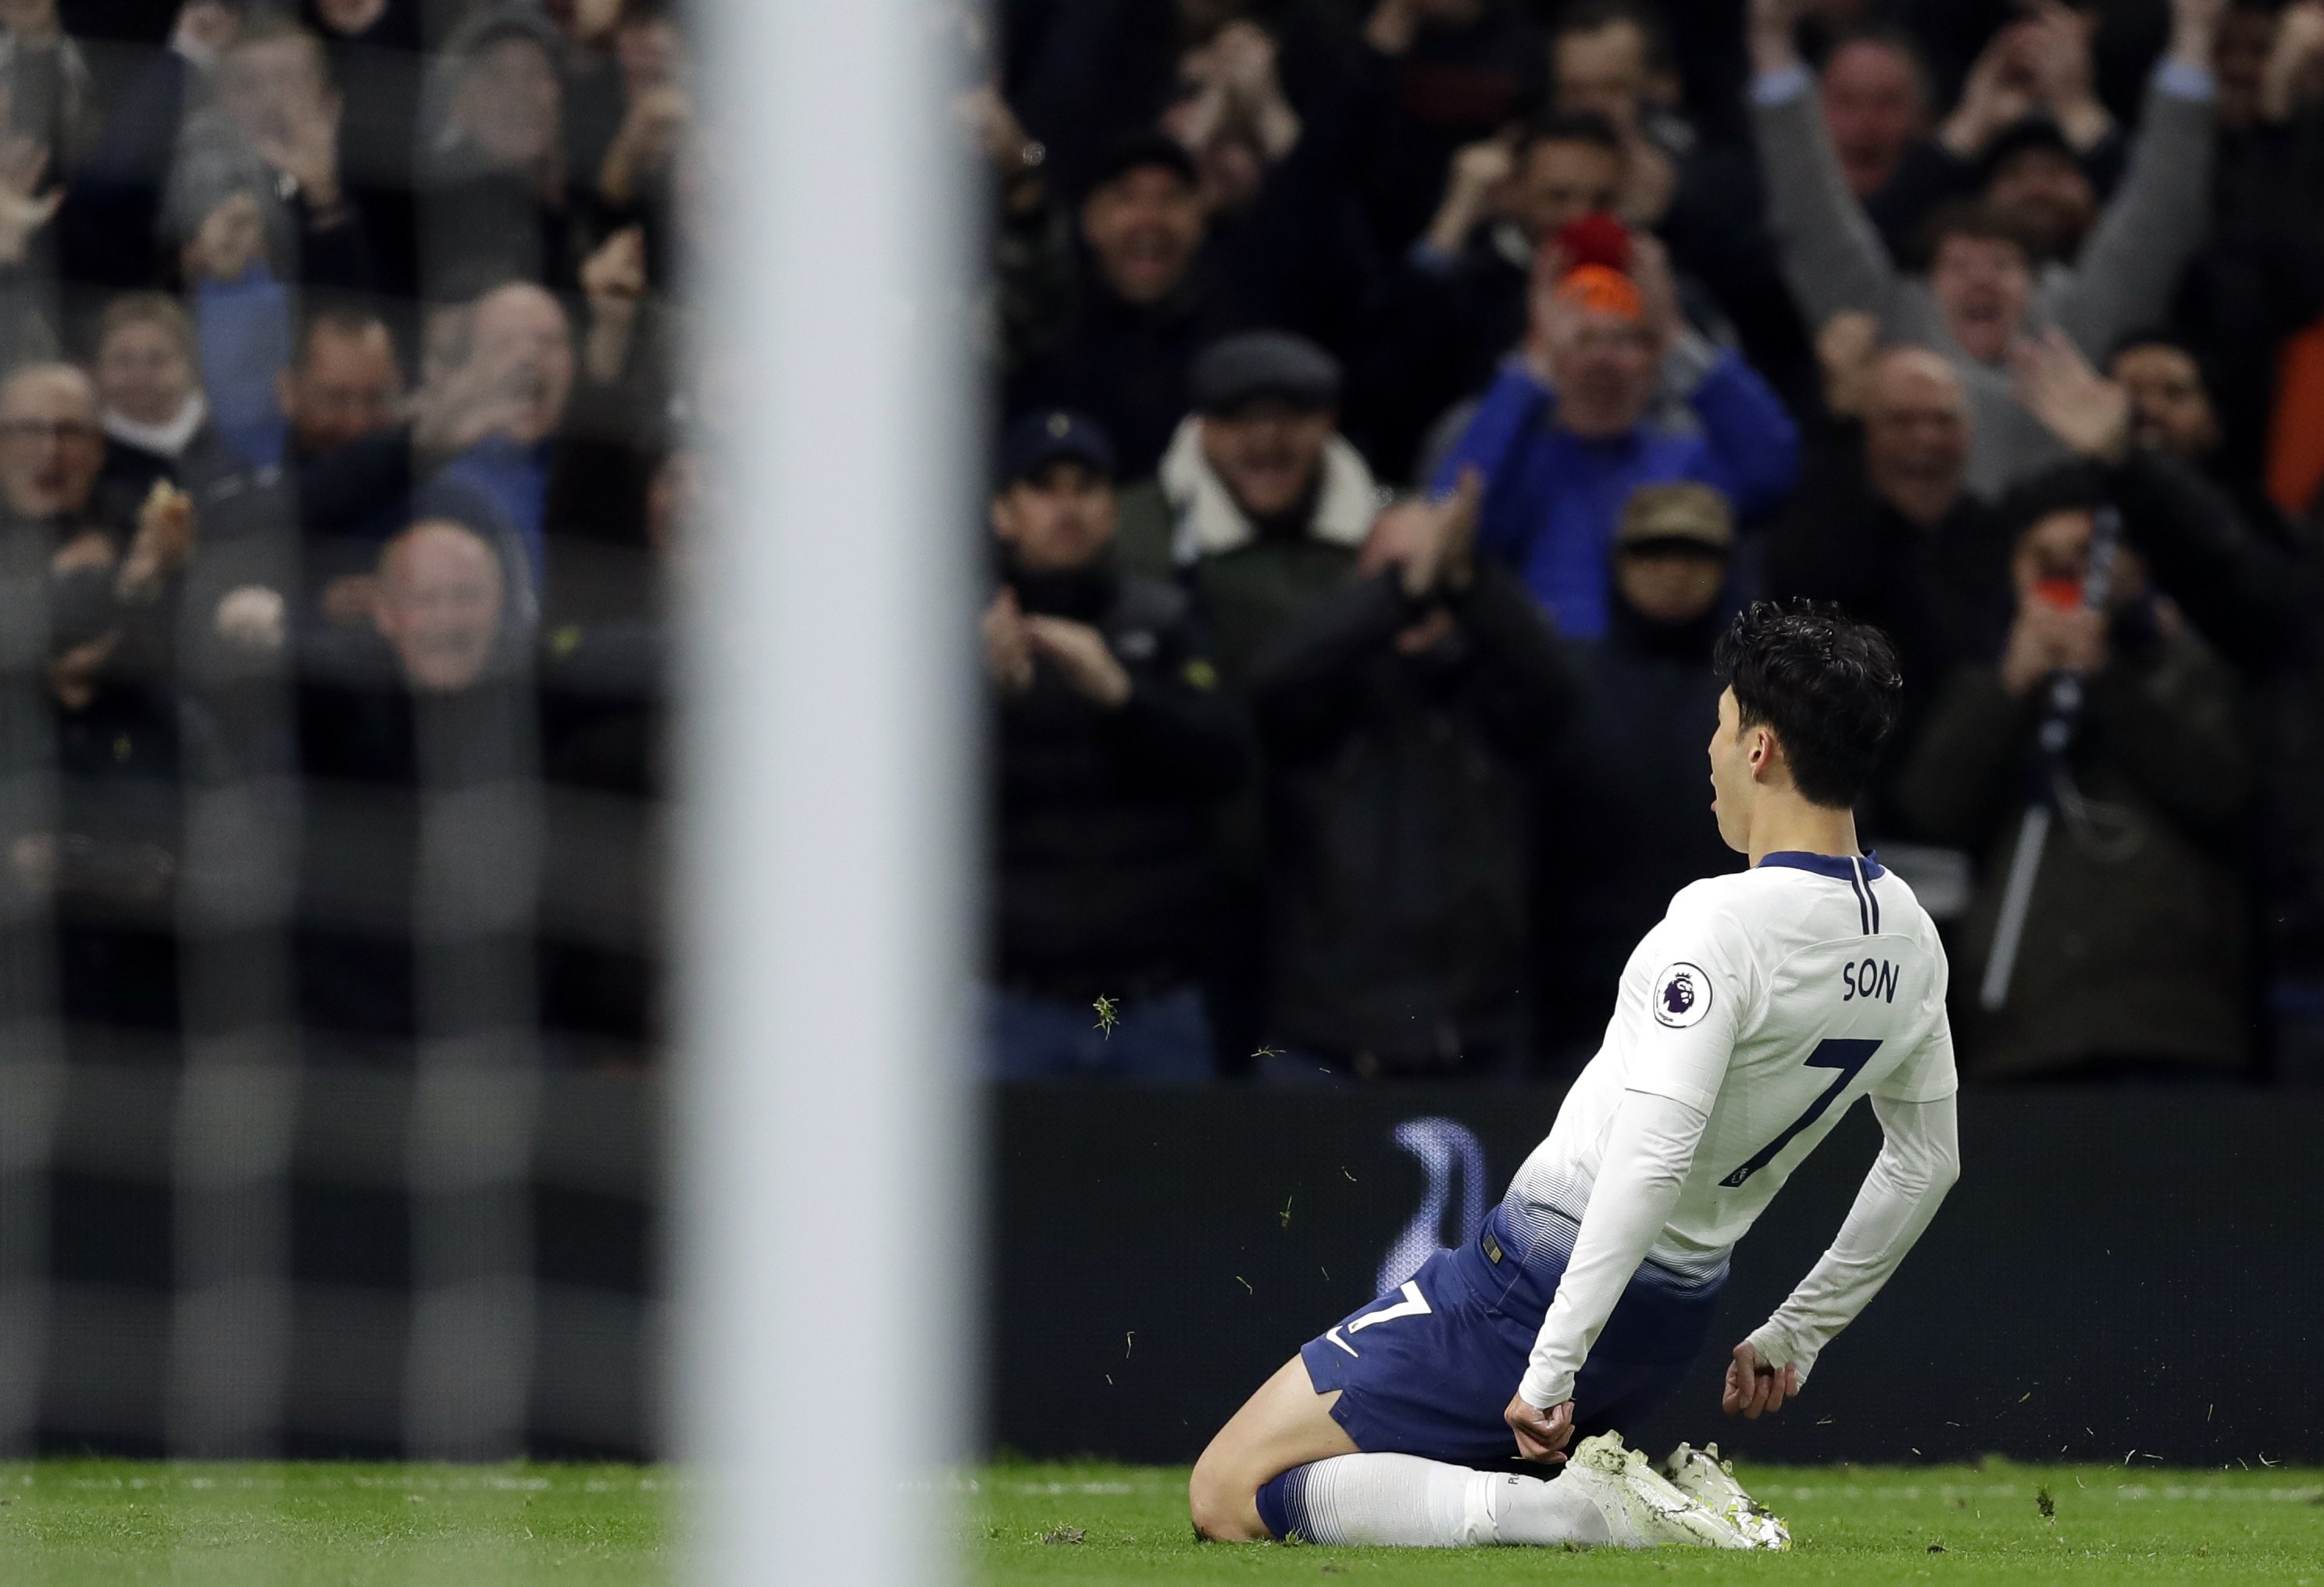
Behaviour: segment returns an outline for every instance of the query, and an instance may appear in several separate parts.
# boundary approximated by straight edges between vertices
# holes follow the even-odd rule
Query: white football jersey
[[[1946,1005],[1948,964],[1935,928],[1906,885],[1875,860],[1779,852],[1752,869],[1687,886],[1628,959],[1606,1038],[1563,1102],[1550,1135],[1520,1168],[1509,1188],[1508,1213],[1531,1238],[1569,1250],[1599,1170],[1609,1127],[1626,1090],[1671,1097],[1705,1112],[1709,1121],[1672,1215],[1646,1260],[1683,1281],[1705,1282],[1723,1276],[1729,1252],[1798,1166],[1862,1095],[1934,1103],[1958,1089]]]

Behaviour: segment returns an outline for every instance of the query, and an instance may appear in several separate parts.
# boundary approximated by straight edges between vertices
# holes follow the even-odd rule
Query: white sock
[[[1285,1527],[1317,1544],[1445,1547],[1505,1545],[1602,1544],[1612,1541],[1611,1530],[1595,1505],[1577,1487],[1526,1476],[1480,1472],[1404,1454],[1341,1455],[1297,1468],[1274,1480],[1262,1509],[1277,1509]]]

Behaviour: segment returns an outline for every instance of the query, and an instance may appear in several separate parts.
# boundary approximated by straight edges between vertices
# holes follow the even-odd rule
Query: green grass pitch
[[[1642,1553],[1517,1550],[1425,1551],[1196,1545],[1185,1519],[1183,1471],[1091,1465],[1000,1467],[981,1472],[967,1519],[980,1562],[979,1586],[1126,1587],[1130,1584],[1283,1582],[1379,1587],[1443,1583],[1536,1587],[1545,1582],[1806,1582],[1869,1587],[1888,1583],[2275,1583],[2324,1587],[2324,1472],[2273,1468],[2229,1472],[2172,1471],[2136,1461],[2126,1467],[1743,1468],[1746,1485],[1791,1523],[1797,1546],[1787,1555],[1738,1555],[1673,1549]],[[2054,1516],[2044,1518],[2037,1497],[2046,1491]]]
[[[1493,1551],[1455,1553],[1195,1545],[1185,1519],[1183,1471],[1095,1465],[1000,1465],[975,1472],[957,1499],[971,1583],[1090,1587],[1157,1583],[1537,1584],[1545,1581],[1897,1583],[2246,1582],[2324,1587],[2324,1472],[2273,1468],[2216,1473],[2168,1470],[2135,1462],[2133,1467],[1746,1469],[1746,1481],[1791,1521],[1801,1546],[1786,1556]],[[530,1465],[184,1464],[55,1461],[0,1465],[0,1584],[23,1587],[679,1587],[679,1487],[667,1472],[632,1467]]]
[[[419,1466],[50,1461],[0,1465],[0,1582],[8,1587],[665,1587],[677,1582],[672,1479],[661,1472],[624,1466]]]

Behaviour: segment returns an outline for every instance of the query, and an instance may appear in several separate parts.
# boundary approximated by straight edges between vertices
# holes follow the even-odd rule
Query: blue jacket
[[[1507,364],[1437,478],[1437,489],[1449,490],[1464,466],[1479,467],[1487,484],[1478,539],[1481,549],[1514,566],[1564,636],[1597,640],[1607,632],[1611,551],[1624,503],[1637,485],[1692,479],[1724,492],[1743,521],[1765,514],[1786,498],[1796,478],[1797,429],[1771,389],[1735,353],[1720,351],[1689,398],[1701,432],[1671,430],[1643,423],[1627,436],[1609,440],[1582,439],[1554,427],[1554,397],[1520,361]]]

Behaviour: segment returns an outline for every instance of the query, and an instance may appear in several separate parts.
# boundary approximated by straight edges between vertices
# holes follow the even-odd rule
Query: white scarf
[[[1241,548],[1256,539],[1256,529],[1202,452],[1200,416],[1190,416],[1182,421],[1158,470],[1159,482],[1176,516],[1173,558],[1181,566]],[[1362,456],[1336,432],[1326,444],[1316,507],[1305,529],[1306,538],[1351,548],[1361,545],[1382,505],[1381,493]]]
[[[141,422],[110,411],[102,415],[102,428],[107,436],[126,445],[177,460],[182,454],[208,416],[207,403],[199,392],[190,393],[175,417],[155,425]]]

